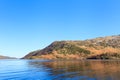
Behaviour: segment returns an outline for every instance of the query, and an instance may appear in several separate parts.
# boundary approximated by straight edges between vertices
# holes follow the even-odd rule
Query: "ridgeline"
[[[56,41],[51,44],[45,48],[41,50],[38,50],[31,52],[24,57],[22,58],[25,59],[69,59],[67,60],[72,59],[120,59],[120,35],[116,35],[114,36],[100,37],[98,38],[85,40],[83,41],[79,40],[81,41]]]

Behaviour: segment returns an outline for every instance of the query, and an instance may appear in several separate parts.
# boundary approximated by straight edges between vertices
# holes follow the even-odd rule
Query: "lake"
[[[120,80],[120,61],[118,60],[103,60],[105,61],[99,60],[83,60],[85,61],[79,60],[72,60],[64,61],[66,60],[61,61],[43,60],[0,60],[0,80]]]

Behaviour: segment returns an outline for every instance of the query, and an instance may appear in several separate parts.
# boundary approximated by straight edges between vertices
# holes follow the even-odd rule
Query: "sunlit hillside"
[[[51,44],[45,48],[44,49],[31,52],[23,58],[30,59],[120,59],[120,35],[116,35],[118,36],[113,36],[101,37],[93,39],[90,39],[82,41],[56,41]]]

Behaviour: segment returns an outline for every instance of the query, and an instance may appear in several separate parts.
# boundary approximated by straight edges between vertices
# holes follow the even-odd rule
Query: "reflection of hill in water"
[[[40,65],[41,67],[41,65],[49,69],[52,69],[48,71],[54,76],[59,77],[59,79],[57,80],[64,78],[64,79],[68,78],[72,78],[69,80],[72,80],[73,77],[73,80],[76,79],[77,76],[77,80],[78,80],[83,77],[85,77],[82,80],[85,78],[85,80],[89,80],[90,77],[91,79],[92,80],[97,80],[95,79],[100,80],[119,80],[120,74],[120,61],[54,61],[50,62],[41,62],[43,63],[36,62],[32,62],[32,65],[35,65],[33,66],[39,68]]]

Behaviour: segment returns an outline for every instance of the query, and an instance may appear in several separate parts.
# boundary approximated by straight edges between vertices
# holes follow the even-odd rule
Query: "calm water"
[[[120,80],[120,61],[89,61],[91,60],[83,61],[57,61],[39,60],[0,60],[0,80]]]

